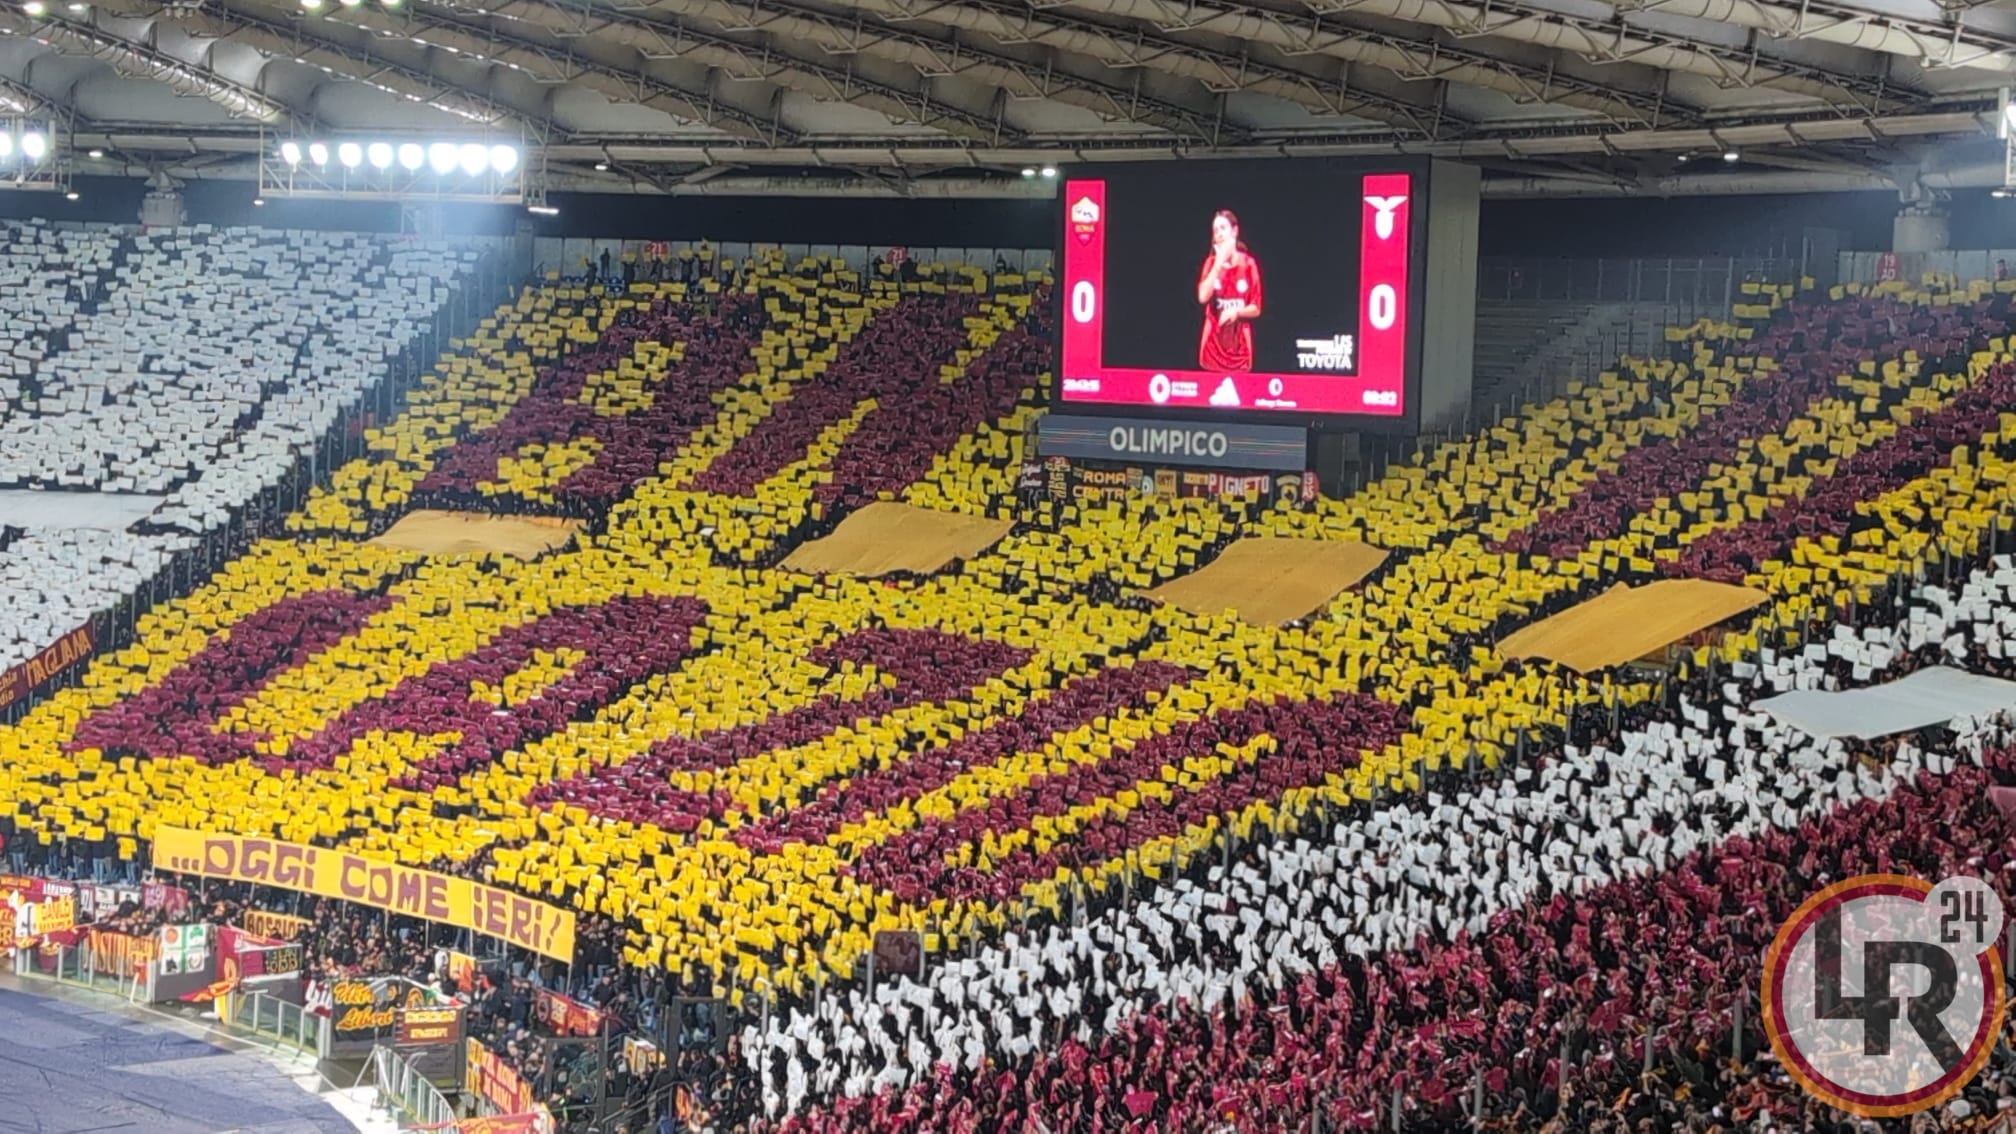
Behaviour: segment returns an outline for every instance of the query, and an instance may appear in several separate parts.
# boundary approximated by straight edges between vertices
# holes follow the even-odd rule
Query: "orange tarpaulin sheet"
[[[1013,526],[1009,521],[929,510],[892,502],[875,502],[846,517],[831,534],[799,546],[781,563],[785,569],[813,573],[838,573],[871,577],[902,571],[928,574],[940,570],[955,560],[971,558],[1003,538]]]
[[[540,516],[492,516],[421,509],[404,517],[369,544],[431,555],[505,554],[526,560],[569,544],[582,527],[580,521]]]
[[[1665,580],[1634,589],[1620,583],[1600,596],[1517,631],[1500,642],[1498,652],[1508,658],[1542,657],[1583,672],[1621,665],[1768,601],[1768,595],[1756,589],[1699,580]]]
[[[1243,621],[1260,625],[1278,625],[1310,614],[1377,568],[1389,554],[1385,549],[1359,542],[1257,537],[1237,540],[1207,566],[1146,592],[1148,597],[1198,614],[1218,614],[1230,609]]]

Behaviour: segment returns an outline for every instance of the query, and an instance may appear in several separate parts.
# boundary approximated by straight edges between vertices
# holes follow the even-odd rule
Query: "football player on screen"
[[[1197,300],[1204,307],[1198,365],[1206,371],[1240,373],[1252,371],[1254,356],[1252,321],[1262,314],[1262,288],[1260,267],[1239,237],[1239,220],[1233,212],[1221,209],[1214,214],[1211,225],[1211,248],[1203,264],[1197,286]]]

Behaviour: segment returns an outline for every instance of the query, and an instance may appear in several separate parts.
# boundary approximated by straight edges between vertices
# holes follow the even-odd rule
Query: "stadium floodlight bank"
[[[544,198],[536,188],[543,156],[520,135],[407,135],[380,133],[269,136],[262,138],[259,169],[261,199],[285,197],[457,201],[516,204]]]

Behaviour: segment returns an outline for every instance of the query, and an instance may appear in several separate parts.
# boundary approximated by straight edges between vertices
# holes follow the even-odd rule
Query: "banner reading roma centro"
[[[161,827],[155,834],[151,863],[156,869],[266,885],[354,903],[469,929],[571,964],[577,928],[573,912],[474,881],[371,858],[344,851],[276,840]]]

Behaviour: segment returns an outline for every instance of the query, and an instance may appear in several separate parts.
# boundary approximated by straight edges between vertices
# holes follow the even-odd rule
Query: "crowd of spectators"
[[[626,923],[586,916],[573,966],[508,955],[469,990],[471,1031],[529,1077],[567,1130],[674,1121],[725,1130],[1256,1131],[1381,1126],[1447,1130],[1468,1116],[1513,1130],[1836,1130],[1864,1126],[1818,1110],[1781,1080],[1742,1005],[1775,922],[1820,882],[1869,869],[1982,873],[2010,898],[2008,827],[1985,793],[2016,780],[2002,722],[1968,722],[1907,739],[1860,745],[1812,741],[1747,709],[1756,698],[1794,688],[1845,687],[1941,663],[2008,675],[1998,610],[2016,602],[2016,569],[1968,562],[1944,586],[1881,589],[1798,652],[1770,650],[1736,667],[1685,667],[1647,704],[1580,705],[1562,727],[1535,726],[1512,764],[1487,773],[1468,766],[1424,775],[1420,792],[1315,813],[1146,882],[1036,914],[1016,931],[935,961],[929,976],[778,998],[729,1015],[708,972],[625,965]],[[1601,507],[1556,510],[1527,537],[1502,540],[1572,557],[1657,497],[1798,415],[1835,375],[1822,360],[1771,385],[1688,446],[1654,447],[1588,491]],[[310,978],[397,974],[440,987],[452,936],[435,927],[330,903],[204,891],[208,917],[228,921],[244,902],[286,901],[305,916]],[[1361,736],[1397,745],[1405,714],[1437,703],[1426,687],[1411,697],[1340,697],[1314,719],[1249,713],[1281,746],[1249,780],[1239,771],[1184,795],[1212,816],[1231,813],[1256,783],[1280,799],[1283,781]],[[1021,884],[952,865],[948,852],[981,840],[984,824],[1034,825],[1022,798],[893,835],[897,850],[853,865],[946,885]],[[1993,417],[2007,371],[1935,411],[1953,416],[1907,433],[1883,468],[1846,465],[1859,500],[1917,476]],[[583,1068],[581,1038],[550,1035],[535,1011],[539,989],[560,989],[606,1013],[609,1037],[651,1036],[666,1063],[643,1073],[616,1059]],[[1146,806],[1121,822],[1089,822],[1067,851],[1013,860],[1029,879],[1124,854],[1135,834],[1184,831],[1189,813]],[[1062,785],[1097,800],[1137,782],[1134,773],[1199,749],[1186,732],[1165,746],[1149,740]],[[784,431],[773,454],[759,446],[717,462],[707,483],[731,497],[771,481],[802,445]],[[2010,1068],[2003,1061],[1966,1096],[1912,1127],[1976,1128],[2002,1112]],[[955,350],[973,305],[961,301],[916,324],[940,332],[931,353]],[[1952,339],[1931,356],[1960,359],[1968,336],[1931,317],[1901,330]],[[1133,608],[1113,577],[1093,575],[1083,593]],[[1522,618],[1570,604],[1584,592],[1562,588],[1517,611]],[[1768,544],[1716,562],[1754,566],[1792,535],[1774,530]],[[871,789],[911,787],[900,767],[860,774]],[[1603,579],[1650,579],[1652,570],[1627,565]],[[1505,675],[1553,674],[1544,664],[1511,663]],[[1452,634],[1452,655],[1493,635]],[[1848,537],[1876,529],[1867,518],[1843,521]],[[821,420],[785,421],[809,436]],[[1800,531],[1825,520],[1799,511]]]

